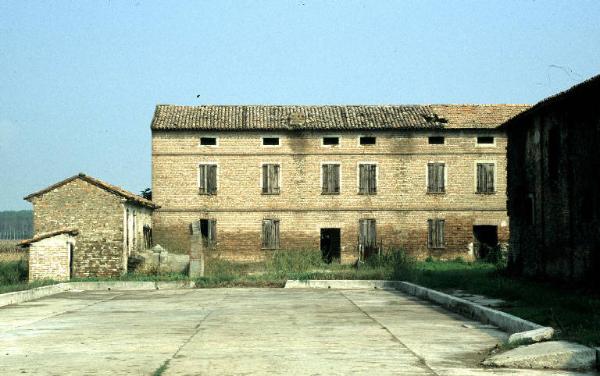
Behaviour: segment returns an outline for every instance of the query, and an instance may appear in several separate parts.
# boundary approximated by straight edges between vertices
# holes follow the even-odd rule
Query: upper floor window
[[[441,248],[445,248],[445,237],[444,233],[445,229],[445,220],[441,219],[428,219],[428,248],[432,249]]]
[[[217,146],[217,138],[215,137],[201,137],[200,140],[200,145],[203,146]]]
[[[322,138],[322,145],[325,146],[332,146],[339,145],[339,137],[335,136],[327,136]]]
[[[280,164],[262,164],[262,194],[280,194]]]
[[[280,245],[279,226],[279,219],[264,219],[262,222],[262,249],[279,249]]]
[[[262,145],[265,146],[278,146],[280,145],[280,141],[279,137],[263,137],[262,140]]]
[[[322,164],[322,194],[340,194],[340,164]]]
[[[494,145],[495,143],[495,138],[492,136],[478,136],[477,139],[477,144],[480,145]]]
[[[199,167],[198,186],[199,184],[199,193],[202,194],[214,195],[217,191],[217,164],[200,164]]]
[[[428,163],[427,188],[427,193],[445,193],[445,163]]]
[[[477,163],[477,193],[495,193],[495,184],[494,180],[495,174],[495,163]]]
[[[360,145],[375,145],[376,143],[376,137],[372,136],[361,136],[359,140]]]
[[[430,136],[428,139],[428,143],[431,144],[444,144],[445,142],[445,137],[441,136]]]
[[[376,194],[377,190],[377,164],[366,164],[359,164],[359,194],[370,195]]]

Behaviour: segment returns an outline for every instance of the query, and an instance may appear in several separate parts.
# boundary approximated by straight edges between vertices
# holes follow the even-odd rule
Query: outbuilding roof
[[[201,106],[157,105],[151,127],[153,131],[166,130],[322,130],[427,129],[488,129],[495,128],[507,120],[530,107],[530,105],[513,105],[509,104],[483,105],[461,104],[463,105],[320,105],[205,105]]]
[[[596,75],[564,91],[546,98],[542,100],[527,110],[518,114],[515,116],[509,119],[500,126],[501,130],[519,122],[523,119],[527,118],[550,106],[555,105],[564,100],[577,97],[585,96],[591,99],[597,99],[600,92],[600,75]]]
[[[45,188],[41,190],[24,197],[25,200],[29,201],[33,198],[44,194],[68,183],[76,179],[80,179],[116,195],[120,196],[131,202],[154,209],[159,207],[151,201],[114,185],[108,183],[96,178],[94,178],[83,173],[80,173]]]
[[[24,240],[16,244],[19,246],[26,246],[44,239],[63,234],[78,235],[78,230],[73,228],[65,228],[50,232],[42,233],[37,235],[30,239]]]

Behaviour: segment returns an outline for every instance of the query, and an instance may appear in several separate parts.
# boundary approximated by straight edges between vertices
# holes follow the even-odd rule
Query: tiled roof
[[[56,230],[51,232],[42,233],[37,235],[30,239],[24,240],[18,243],[17,245],[20,246],[27,246],[31,244],[32,243],[37,242],[44,239],[63,234],[78,235],[78,230],[76,229],[65,228],[65,229]]]
[[[66,184],[76,179],[80,179],[97,186],[111,193],[121,196],[131,202],[137,203],[137,204],[151,208],[158,208],[158,206],[151,201],[144,198],[121,188],[98,179],[92,177],[82,173],[71,177],[54,184],[41,190],[24,197],[28,202],[31,198],[42,195],[61,186]]]
[[[316,106],[272,105],[215,105],[197,106],[157,105],[151,126],[152,130],[357,130],[382,129],[445,129],[494,128],[519,113],[529,108],[529,105],[501,105],[379,105],[361,106],[357,105],[339,106],[332,105]]]
[[[518,122],[522,119],[526,118],[549,106],[551,106],[561,101],[578,96],[587,96],[591,99],[597,99],[598,95],[600,92],[600,75],[596,75],[564,91],[551,96],[544,99],[533,106],[526,111],[516,115],[505,122],[500,126],[503,128],[510,126]]]

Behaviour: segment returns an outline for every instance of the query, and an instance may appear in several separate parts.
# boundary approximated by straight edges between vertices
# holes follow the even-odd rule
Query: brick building
[[[508,241],[505,186],[505,134],[495,128],[529,106],[516,105],[324,106],[188,106],[158,105],[152,123],[152,164],[153,200],[162,207],[153,213],[155,241],[174,253],[189,250],[190,225],[197,222],[206,241],[224,257],[239,260],[256,260],[275,249],[321,249],[327,258],[340,258],[342,262],[353,262],[360,251],[368,255],[381,247],[388,249],[402,247],[419,256],[474,258],[473,243],[494,244]]]
[[[598,186],[598,178],[600,170],[600,107],[598,103],[600,96],[600,76],[596,76],[564,92],[546,99],[500,126],[508,135],[508,207],[510,218],[510,268],[516,272],[532,276],[551,277],[566,280],[582,280],[597,279],[600,266],[600,193]]]
[[[72,247],[69,251],[69,270],[67,271],[61,266],[56,277],[65,279],[65,275],[77,277],[100,276],[116,276],[126,273],[128,257],[131,253],[149,247],[151,240],[151,215],[156,206],[152,202],[123,189],[83,174],[78,174],[30,195],[24,198],[33,204],[34,220],[34,241],[25,242],[24,246],[49,238],[33,247],[36,257],[29,262],[44,264],[32,267],[39,269],[49,268],[53,270],[49,265],[64,265],[64,253],[57,244],[65,239],[56,236],[66,234],[63,230],[75,237],[74,241],[65,242],[65,247]]]
[[[31,239],[22,241],[18,245],[28,250],[28,277],[29,281],[50,279],[58,281],[62,281],[69,280],[72,276],[72,266],[73,254],[76,240],[75,238],[78,233],[77,229],[62,229],[51,232],[38,234]]]

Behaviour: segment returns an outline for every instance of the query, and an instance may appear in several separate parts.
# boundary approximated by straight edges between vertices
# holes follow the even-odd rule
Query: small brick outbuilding
[[[31,239],[20,242],[18,246],[28,249],[29,257],[29,281],[49,279],[59,281],[69,280],[71,278],[73,254],[75,243],[75,238],[78,233],[78,229],[62,229],[56,231],[39,234]]]
[[[128,257],[133,253],[151,247],[151,220],[152,212],[157,206],[149,200],[103,181],[80,173],[23,198],[33,204],[34,218],[34,239],[45,234],[58,232],[62,229],[77,229],[78,233],[70,262],[69,277],[117,276],[126,273]]]

